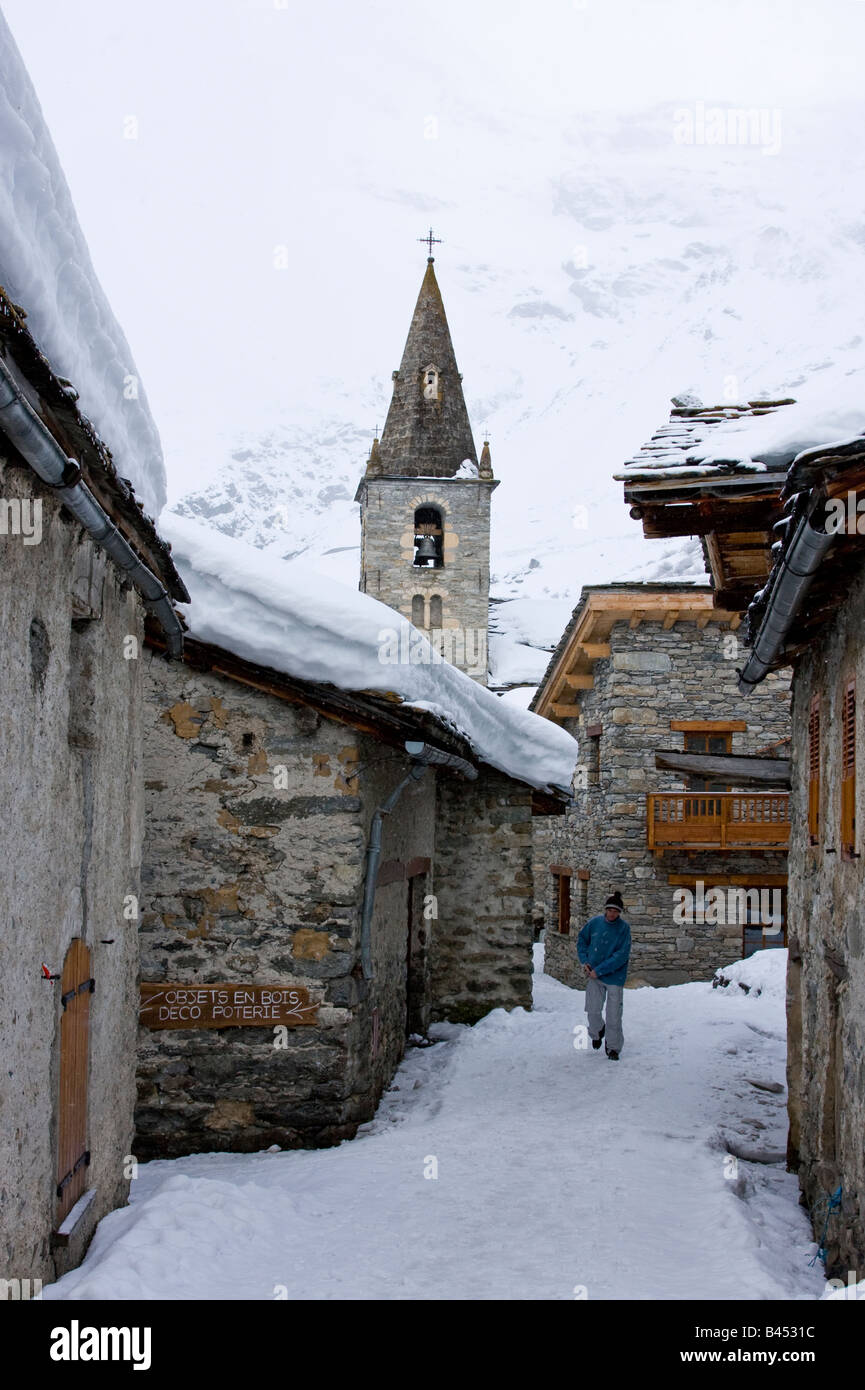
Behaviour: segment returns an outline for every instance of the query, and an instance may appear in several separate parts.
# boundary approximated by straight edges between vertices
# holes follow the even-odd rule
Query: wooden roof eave
[[[602,594],[589,593],[577,624],[557,662],[543,684],[543,694],[534,707],[535,712],[554,721],[579,717],[581,707],[572,697],[572,692],[592,688],[594,683],[593,670],[596,661],[610,656],[610,648],[608,640],[615,622],[628,618],[632,627],[643,621],[662,620],[668,627],[680,620],[698,620],[738,623],[739,613],[715,607],[712,590],[684,587],[670,591],[609,591]]]

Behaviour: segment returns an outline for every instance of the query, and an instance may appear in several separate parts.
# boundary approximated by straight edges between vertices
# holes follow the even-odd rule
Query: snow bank
[[[193,636],[223,647],[248,660],[303,679],[330,683],[349,691],[397,692],[410,705],[429,711],[467,738],[478,758],[531,786],[569,789],[579,750],[574,739],[558,726],[502,700],[450,664],[439,660],[425,637],[397,612],[371,597],[310,572],[302,562],[286,562],[189,519],[165,511],[160,520],[160,531],[173,546],[173,556],[191,594],[187,617]]]
[[[767,998],[783,1001],[786,997],[786,977],[788,953],[787,948],[760,949],[747,958],[719,968],[713,979],[713,986],[725,989],[732,993],[737,985],[745,993],[755,997],[763,996]]]
[[[165,503],[165,473],[159,436],[140,385],[130,349],[98,281],[63,172],[35,92],[4,17],[0,13],[0,282],[14,303],[26,310],[28,327],[56,373],[70,380],[80,395],[79,406],[111,451],[120,475],[129,477],[144,508],[155,517]]]

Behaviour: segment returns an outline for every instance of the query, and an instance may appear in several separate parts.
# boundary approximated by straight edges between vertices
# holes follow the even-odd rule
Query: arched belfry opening
[[[413,564],[420,567],[441,568],[443,564],[443,524],[441,512],[433,507],[421,507],[416,509],[414,519],[414,537],[415,551]]]

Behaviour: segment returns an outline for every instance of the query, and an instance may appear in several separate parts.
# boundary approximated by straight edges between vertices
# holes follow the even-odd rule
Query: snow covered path
[[[737,1177],[725,1176],[725,1135],[756,1148],[783,1151],[786,1132],[784,1096],[757,1089],[748,1080],[784,1082],[783,956],[773,951],[769,983],[760,997],[699,984],[625,992],[625,1049],[618,1065],[599,1052],[574,1047],[573,1028],[584,1023],[583,995],[537,974],[534,1012],[497,1010],[474,1027],[439,1025],[437,1046],[410,1052],[375,1118],[356,1139],[331,1150],[200,1156],[143,1165],[133,1186],[133,1204],[103,1219],[84,1264],[44,1291],[43,1298],[184,1299],[363,1298],[386,1299],[573,1299],[581,1286],[589,1299],[767,1299],[820,1297],[825,1285],[820,1265],[807,1265],[815,1250],[794,1177],[776,1166],[739,1161]]]

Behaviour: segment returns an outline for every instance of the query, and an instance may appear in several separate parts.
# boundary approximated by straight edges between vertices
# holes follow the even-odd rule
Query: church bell
[[[429,535],[422,535],[417,543],[415,561],[419,565],[435,565],[438,555],[436,543],[435,539]]]

